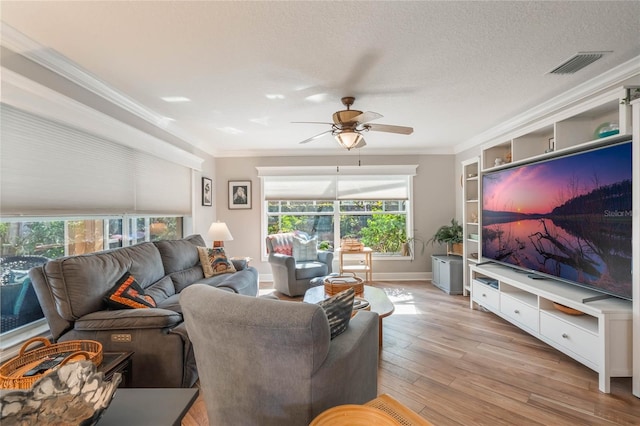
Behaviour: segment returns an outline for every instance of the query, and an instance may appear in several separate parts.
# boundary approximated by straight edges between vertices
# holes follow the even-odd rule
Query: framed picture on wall
[[[212,180],[208,178],[203,177],[202,180],[202,205],[205,206],[212,206]]]
[[[229,209],[251,209],[251,180],[245,181],[229,181],[228,184]]]

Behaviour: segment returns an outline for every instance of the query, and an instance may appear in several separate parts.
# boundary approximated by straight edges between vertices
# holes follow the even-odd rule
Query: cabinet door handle
[[[485,295],[483,292],[482,297],[487,297],[486,294]]]
[[[563,332],[562,337],[563,339],[567,339],[569,338],[568,334],[564,333]]]
[[[521,312],[517,309],[515,309],[514,312],[515,314],[519,314]]]

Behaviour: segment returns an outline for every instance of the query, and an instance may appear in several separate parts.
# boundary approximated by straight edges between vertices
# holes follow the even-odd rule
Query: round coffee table
[[[365,299],[369,302],[371,311],[377,313],[379,316],[379,345],[382,346],[383,338],[382,334],[383,332],[382,319],[392,314],[395,308],[384,291],[375,287],[365,285],[363,294],[356,295]],[[324,286],[317,286],[309,289],[305,293],[303,301],[309,303],[317,303],[329,297],[331,297],[325,293]]]

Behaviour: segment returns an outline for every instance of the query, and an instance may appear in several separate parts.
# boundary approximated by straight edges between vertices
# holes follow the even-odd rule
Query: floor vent
[[[575,55],[566,61],[549,72],[551,74],[572,74],[578,71],[599,59],[603,57],[607,53],[611,52],[579,52]]]

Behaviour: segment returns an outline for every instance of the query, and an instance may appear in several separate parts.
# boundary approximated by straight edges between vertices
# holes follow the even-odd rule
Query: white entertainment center
[[[464,237],[464,293],[470,293],[470,306],[475,309],[480,305],[597,372],[600,391],[609,393],[611,377],[634,377],[634,393],[637,397],[640,378],[636,376],[640,368],[636,363],[634,375],[634,336],[637,351],[640,327],[639,291],[634,288],[635,308],[633,302],[541,276],[536,276],[501,264],[488,262],[482,256],[481,232],[482,228],[482,177],[484,173],[548,158],[632,139],[632,102],[640,96],[640,90],[635,86],[617,88],[601,92],[581,102],[574,103],[546,117],[483,145],[479,156],[462,162],[462,206]],[[602,137],[594,136],[594,131],[604,123],[618,124],[619,133]],[[638,212],[638,191],[634,189],[634,232],[637,236]],[[638,242],[634,241],[633,264],[638,271]],[[638,151],[638,132],[634,138],[634,152]],[[632,280],[635,288],[639,285],[637,271]]]
[[[600,298],[603,294],[597,292],[548,279],[532,279],[525,273],[497,264],[471,265],[471,301],[482,306],[599,373],[599,389],[603,392],[609,393],[610,377],[628,377],[632,375],[632,313],[631,302],[613,297]],[[554,302],[579,311],[584,315],[574,315],[565,313],[554,307]],[[495,280],[496,288],[482,281]]]

